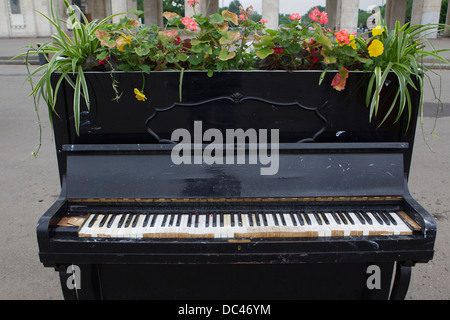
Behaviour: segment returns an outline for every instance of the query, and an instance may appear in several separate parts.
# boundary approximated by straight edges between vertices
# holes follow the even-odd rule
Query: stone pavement
[[[24,82],[27,76],[26,69],[23,65],[0,65],[0,173],[0,214],[2,221],[0,228],[0,299],[62,299],[58,276],[52,269],[44,268],[39,261],[36,234],[36,223],[59,195],[60,189],[53,138],[45,106],[41,104],[40,113],[43,130],[43,146],[36,160],[30,155],[37,143],[39,135],[32,98],[28,96],[30,89],[29,83]],[[410,288],[407,295],[407,299],[450,299],[450,212],[449,208],[450,196],[450,92],[447,88],[450,81],[450,71],[444,70],[429,74],[437,88],[441,82],[444,86],[440,97],[444,104],[444,111],[439,113],[436,133],[439,139],[430,135],[435,122],[436,101],[429,83],[424,89],[425,113],[422,126],[418,128],[413,156],[409,187],[416,200],[437,219],[438,230],[435,257],[430,263],[417,265],[413,268]],[[13,55],[22,47],[26,45],[24,39],[0,39],[0,56]],[[440,39],[432,42],[437,48],[450,48],[450,39]]]

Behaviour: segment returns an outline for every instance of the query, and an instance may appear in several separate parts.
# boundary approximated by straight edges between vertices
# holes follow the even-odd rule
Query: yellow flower
[[[376,36],[381,34],[384,30],[385,29],[381,27],[383,26],[378,26],[374,28],[373,27],[372,34],[374,36]]]
[[[349,40],[352,41],[348,44],[355,50],[356,50],[356,43],[354,39],[356,37],[352,34],[349,35]]]
[[[136,96],[136,99],[140,101],[145,101],[147,98],[141,91],[136,88],[135,87],[134,92]]]
[[[384,50],[384,47],[382,42],[376,39],[374,39],[368,48],[369,54],[372,57],[376,57],[382,54]]]

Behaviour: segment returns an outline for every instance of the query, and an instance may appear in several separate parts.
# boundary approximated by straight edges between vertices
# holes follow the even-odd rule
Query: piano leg
[[[406,296],[408,289],[411,277],[411,265],[405,265],[402,263],[396,262],[396,268],[395,277],[390,297],[390,300],[404,300]]]

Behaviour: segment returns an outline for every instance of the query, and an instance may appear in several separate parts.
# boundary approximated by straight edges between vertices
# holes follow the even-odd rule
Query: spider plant
[[[408,126],[411,119],[412,111],[412,105],[409,88],[420,91],[420,100],[419,105],[422,109],[423,93],[423,77],[428,70],[423,63],[423,57],[431,57],[445,63],[450,63],[438,54],[449,49],[441,50],[436,50],[427,39],[426,36],[432,32],[436,32],[436,28],[444,28],[449,26],[441,25],[420,25],[410,26],[406,24],[401,27],[399,22],[397,21],[394,29],[388,32],[386,28],[376,37],[384,44],[384,52],[374,62],[373,72],[370,79],[366,97],[366,102],[370,111],[370,120],[376,115],[380,104],[380,94],[387,77],[390,72],[394,73],[399,85],[392,103],[380,124],[384,123],[393,110],[398,101],[398,108],[395,122],[399,120],[405,109],[408,113]],[[425,50],[425,43],[427,43],[434,49],[431,51]],[[414,79],[418,81],[418,89],[414,82]],[[419,115],[423,111],[419,109]]]
[[[79,131],[80,100],[82,96],[89,109],[89,94],[83,70],[83,65],[86,61],[88,57],[92,56],[100,47],[100,43],[95,34],[96,30],[109,24],[111,18],[120,14],[111,15],[99,21],[96,20],[89,22],[84,14],[80,10],[81,20],[77,18],[74,8],[65,0],[63,0],[69,17],[68,21],[63,21],[57,17],[52,0],[51,5],[50,17],[40,12],[39,13],[49,21],[57,31],[51,36],[52,41],[41,44],[36,48],[29,46],[27,52],[17,56],[17,57],[33,54],[43,53],[46,57],[51,56],[47,63],[37,68],[29,74],[27,80],[32,83],[32,77],[37,75],[42,72],[42,75],[32,88],[31,94],[34,98],[36,111],[41,98],[45,101],[50,111],[54,111],[58,90],[63,80],[65,80],[74,88],[74,94],[73,105],[75,120],[75,127],[78,135]],[[64,24],[73,29],[73,37],[69,37],[63,29]],[[60,74],[55,86],[52,87],[51,78],[54,73]]]

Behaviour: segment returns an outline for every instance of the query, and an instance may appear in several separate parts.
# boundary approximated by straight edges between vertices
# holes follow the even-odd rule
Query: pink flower
[[[188,29],[193,31],[197,31],[197,23],[194,19],[187,17],[185,17],[179,20],[188,28]]]
[[[309,16],[313,21],[318,22],[321,24],[324,24],[328,22],[327,13],[325,12],[320,12],[318,8],[316,6],[315,9],[310,12]]]
[[[258,22],[263,24],[265,23],[268,23],[268,20],[262,19]]]
[[[340,91],[344,89],[345,89],[346,81],[347,80],[349,71],[345,68],[343,66],[335,76],[332,81],[331,85],[335,90]]]
[[[301,15],[300,17],[299,13],[294,13],[290,15],[289,18],[289,19],[294,20],[299,20],[301,19]]]
[[[240,14],[239,17],[239,19],[244,21],[248,19],[248,17],[243,14]]]
[[[197,0],[188,0],[187,4],[191,7],[193,7],[198,4],[199,6],[200,2]]]

